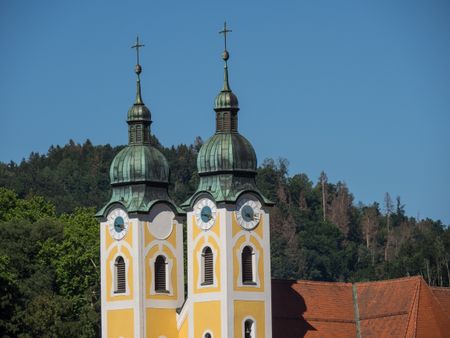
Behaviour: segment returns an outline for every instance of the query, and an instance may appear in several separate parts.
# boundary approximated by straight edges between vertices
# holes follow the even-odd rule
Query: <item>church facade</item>
[[[100,220],[101,248],[102,337],[148,337],[155,338],[196,337],[209,338],[232,337],[272,337],[270,254],[270,226],[269,211],[272,204],[257,188],[255,179],[257,166],[256,154],[250,142],[238,132],[238,99],[229,86],[228,65],[229,54],[226,48],[226,36],[229,31],[225,26],[222,32],[225,38],[223,87],[217,96],[214,104],[216,132],[202,146],[198,154],[197,164],[200,181],[197,191],[181,206],[177,206],[168,195],[169,169],[167,161],[161,153],[150,144],[151,113],[142,100],[140,78],[142,69],[139,63],[139,41],[135,44],[138,54],[136,99],[127,116],[129,143],[115,157],[110,168],[110,176],[113,193],[111,199],[97,215]]]
[[[270,208],[273,204],[256,187],[257,158],[251,143],[238,132],[238,100],[230,87],[228,76],[227,26],[222,30],[225,40],[223,86],[214,103],[216,132],[202,146],[198,153],[197,167],[200,180],[196,192],[179,207],[168,195],[169,169],[166,157],[150,143],[151,112],[144,104],[141,93],[139,54],[139,40],[134,47],[138,53],[136,69],[137,79],[136,98],[127,115],[128,145],[117,154],[110,167],[112,194],[110,201],[97,213],[100,224],[101,286],[101,315],[102,337],[121,338],[263,338],[386,337],[445,338],[450,331],[450,288],[430,288],[420,276],[380,282],[346,283],[270,280]]]

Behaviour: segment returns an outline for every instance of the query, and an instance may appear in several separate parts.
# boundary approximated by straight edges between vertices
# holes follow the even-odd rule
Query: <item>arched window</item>
[[[243,284],[255,284],[253,273],[253,255],[254,255],[252,247],[248,246],[245,246],[242,252],[241,258],[242,270],[242,280]]]
[[[120,256],[116,258],[114,266],[114,278],[115,284],[114,286],[115,288],[114,292],[117,293],[125,293],[126,291],[126,270],[124,258]]]
[[[214,282],[213,260],[213,255],[212,251],[210,247],[205,247],[202,252],[202,262],[203,276],[202,285],[212,285]]]
[[[164,256],[160,255],[156,258],[154,266],[155,270],[155,291],[158,292],[167,292],[166,279],[166,260]]]
[[[204,336],[204,338],[212,338],[212,335],[210,333],[206,333]]]
[[[244,337],[247,338],[256,338],[255,327],[253,320],[249,319],[247,319],[244,323]]]

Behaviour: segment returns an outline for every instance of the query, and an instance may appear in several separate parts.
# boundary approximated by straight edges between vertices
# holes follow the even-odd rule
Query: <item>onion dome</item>
[[[256,154],[250,142],[243,136],[238,133],[217,133],[206,141],[199,151],[197,159],[197,165],[199,174],[230,172],[243,172],[251,174],[256,174],[257,163]]]
[[[229,82],[228,66],[229,54],[226,48],[226,34],[231,31],[227,29],[225,23],[223,33],[225,37],[225,50],[222,55],[224,62],[224,82],[221,90],[215,99],[214,108],[216,115],[216,133],[204,143],[199,151],[197,159],[197,165],[200,181],[196,193],[182,205],[188,208],[192,206],[198,196],[205,193],[210,195],[217,202],[235,202],[240,195],[245,192],[255,192],[265,204],[272,204],[258,190],[256,186],[257,162],[255,150],[249,141],[238,132],[238,116],[239,106],[237,96],[232,92]]]
[[[157,183],[168,184],[169,180],[169,167],[166,159],[158,149],[147,145],[132,145],[124,148],[116,155],[110,167],[110,178],[112,186],[131,183]]]
[[[142,68],[139,63],[139,53],[137,53],[138,56],[135,71],[137,75],[136,94],[136,98],[134,103],[128,111],[127,117],[128,131],[128,145],[119,152],[112,161],[110,168],[110,180],[113,192],[111,199],[105,207],[97,213],[97,217],[104,217],[112,205],[118,203],[122,205],[129,212],[148,212],[152,205],[160,201],[164,201],[170,204],[177,213],[184,213],[171,200],[168,194],[169,178],[169,166],[167,160],[161,152],[150,144],[150,137],[151,113],[142,100],[140,78]],[[133,47],[139,52],[140,46],[138,38],[136,43]]]

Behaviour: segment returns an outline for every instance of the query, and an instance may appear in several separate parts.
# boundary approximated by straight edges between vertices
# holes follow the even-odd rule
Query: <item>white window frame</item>
[[[247,316],[243,319],[242,324],[242,338],[245,338],[245,324],[248,320],[252,321],[252,334],[251,338],[255,338],[257,337],[256,320],[251,316]]]

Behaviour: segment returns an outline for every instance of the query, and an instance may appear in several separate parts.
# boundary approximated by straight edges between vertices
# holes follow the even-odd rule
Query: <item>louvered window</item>
[[[247,338],[253,338],[256,336],[254,330],[255,332],[254,326],[254,322],[251,320],[249,319],[245,321],[244,326],[244,337]]]
[[[249,246],[245,246],[242,252],[241,260],[242,266],[242,280],[243,284],[254,284],[253,271],[253,256],[254,254],[252,248]]]
[[[213,258],[213,254],[210,247],[205,247],[202,252],[203,274],[203,280],[202,285],[212,285],[214,282]]]
[[[125,293],[126,291],[126,275],[125,262],[123,258],[124,257],[118,256],[115,262],[115,293]]]
[[[167,292],[166,283],[166,261],[165,257],[160,255],[156,258],[155,265],[155,291],[158,292]]]

